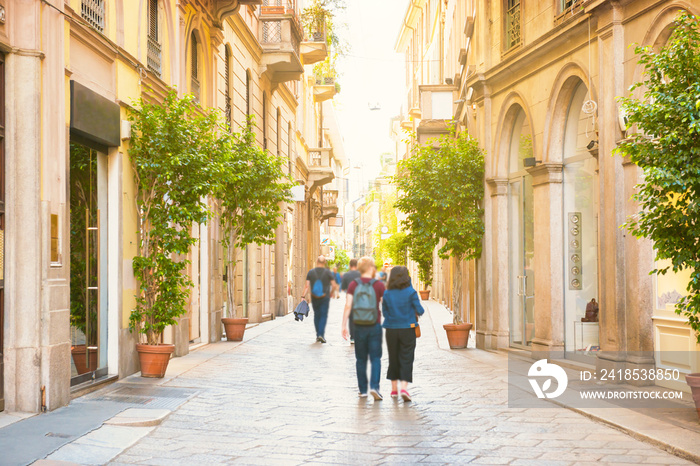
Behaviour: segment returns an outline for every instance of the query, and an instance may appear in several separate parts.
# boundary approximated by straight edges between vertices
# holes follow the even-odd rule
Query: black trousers
[[[389,361],[387,373],[387,379],[392,380],[399,380],[408,382],[412,382],[412,377],[414,357],[416,342],[415,329],[411,328],[405,328],[403,329],[386,329],[385,337],[388,351],[388,357]]]

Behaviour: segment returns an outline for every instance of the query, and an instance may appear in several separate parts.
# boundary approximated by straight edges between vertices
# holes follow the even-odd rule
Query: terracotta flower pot
[[[86,345],[76,345],[71,348],[71,353],[76,370],[79,375],[97,369],[97,347],[89,347],[89,359],[86,353]]]
[[[222,322],[224,326],[226,337],[228,341],[242,341],[248,320],[248,318],[222,318]]]
[[[686,374],[686,381],[691,389],[692,395],[699,418],[700,418],[700,373],[695,373],[691,374]]]
[[[419,290],[419,293],[421,300],[428,300],[429,298],[430,290]]]
[[[136,347],[139,356],[141,368],[141,376],[145,377],[160,378],[164,377],[170,358],[175,348],[173,344],[161,344],[157,345],[137,344]]]
[[[455,349],[466,348],[468,343],[469,333],[473,325],[472,323],[465,323],[461,324],[444,324],[443,327],[446,331],[449,343],[451,349]]]

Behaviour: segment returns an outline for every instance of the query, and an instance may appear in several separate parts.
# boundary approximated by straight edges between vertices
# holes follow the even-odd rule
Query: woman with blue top
[[[389,358],[387,377],[391,382],[392,388],[391,397],[399,397],[399,391],[398,382],[401,382],[400,394],[403,400],[407,402],[412,400],[406,388],[412,381],[413,366],[416,341],[415,325],[419,316],[424,313],[418,294],[411,284],[408,269],[404,266],[396,266],[391,269],[386,291],[383,296],[382,313],[384,318],[383,327],[387,330],[385,335]]]

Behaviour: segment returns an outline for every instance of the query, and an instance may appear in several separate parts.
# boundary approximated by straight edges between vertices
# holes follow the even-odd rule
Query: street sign
[[[340,216],[336,216],[338,217],[332,217],[328,219],[328,226],[331,227],[343,227],[344,225],[344,217]]]
[[[385,240],[390,238],[392,235],[393,234],[383,233],[381,235],[381,240]]]

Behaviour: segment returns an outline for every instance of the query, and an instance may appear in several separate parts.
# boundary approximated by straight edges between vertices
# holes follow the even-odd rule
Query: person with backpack
[[[341,284],[341,291],[347,292],[350,283],[351,283],[360,277],[360,273],[357,269],[358,260],[356,258],[352,258],[349,262],[349,270],[343,274]],[[352,319],[352,314],[350,314],[349,321],[349,325],[350,343],[354,345],[354,327]]]
[[[401,383],[400,395],[405,402],[411,402],[411,397],[407,389],[408,384],[413,382],[412,376],[417,334],[416,329],[418,317],[424,313],[418,294],[412,286],[408,270],[405,266],[395,266],[391,270],[382,302],[383,326],[386,330],[386,341],[389,358],[387,377],[391,382],[392,386],[391,397],[399,397],[399,382]]]
[[[361,398],[367,397],[368,391],[376,401],[382,400],[380,389],[382,347],[383,334],[381,324],[381,315],[379,307],[385,288],[383,282],[373,279],[376,272],[374,260],[369,257],[362,257],[358,263],[358,269],[361,275],[348,286],[345,306],[342,323],[342,337],[347,340],[349,335],[348,328],[348,322],[351,314],[353,318],[356,366],[359,394]],[[368,357],[371,362],[371,370],[369,382],[367,376],[367,363]]]
[[[329,306],[331,294],[336,290],[337,286],[334,275],[326,266],[326,260],[321,254],[316,261],[316,267],[312,269],[307,273],[306,280],[306,284],[303,292],[301,298],[305,300],[309,289],[311,293],[311,302],[314,315],[314,323],[317,337],[315,342],[326,343],[325,332],[328,316]]]

